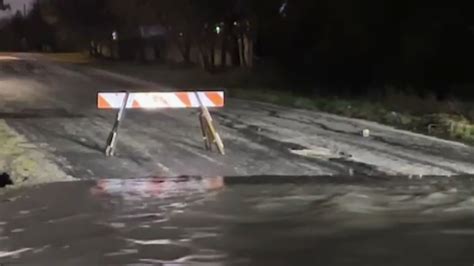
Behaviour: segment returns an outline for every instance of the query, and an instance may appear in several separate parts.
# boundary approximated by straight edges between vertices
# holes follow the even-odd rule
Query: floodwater
[[[171,179],[156,178],[146,179],[84,181],[51,184],[4,193],[0,198],[0,265],[21,264],[48,265],[449,265],[474,265],[474,182],[472,177],[391,177],[264,177],[206,178],[182,177]]]

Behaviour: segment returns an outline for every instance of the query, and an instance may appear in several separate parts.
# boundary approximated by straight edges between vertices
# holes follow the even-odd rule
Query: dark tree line
[[[253,49],[248,49],[254,40],[251,33],[254,29],[254,24],[252,20],[254,16],[247,1],[237,0],[222,1],[214,0],[203,0],[199,1],[185,0],[144,0],[140,1],[132,0],[116,1],[110,0],[108,4],[112,13],[121,20],[116,23],[119,28],[135,28],[140,25],[144,25],[158,23],[166,27],[169,37],[179,49],[184,61],[191,61],[191,48],[196,46],[204,60],[204,64],[206,68],[213,66],[218,56],[225,66],[226,53],[235,46],[238,51],[234,53],[235,57],[233,61],[242,66],[251,66],[254,61],[248,57],[253,57]],[[221,55],[216,55],[217,48],[221,51]]]
[[[110,38],[110,32],[115,29],[132,29],[138,26],[159,23],[165,26],[170,37],[179,48],[184,61],[189,61],[191,48],[197,47],[205,59],[205,64],[212,66],[219,56],[221,62],[229,59],[224,54],[229,50],[237,66],[255,66],[267,62],[280,66],[293,80],[337,88],[362,94],[370,87],[379,87],[390,84],[400,88],[414,88],[415,92],[421,94],[433,90],[441,97],[453,94],[471,96],[470,90],[464,89],[474,82],[474,17],[468,4],[460,1],[442,3],[421,1],[371,0],[216,0],[40,0],[26,20],[36,21],[28,33],[28,22],[21,26],[18,17],[12,20],[10,25],[27,37],[37,31],[34,27],[41,26],[52,46],[66,49],[76,49],[87,46],[91,38]],[[221,55],[214,54],[214,49],[221,51]],[[46,42],[38,39],[37,43]]]
[[[261,39],[261,53],[271,56],[278,56],[280,61],[289,66],[289,71],[298,78],[312,77],[325,85],[363,93],[368,86],[379,87],[389,83],[401,88],[413,87],[416,92],[421,94],[433,90],[441,97],[451,93],[459,94],[463,93],[472,94],[459,84],[473,83],[474,57],[474,21],[469,4],[455,1],[438,5],[422,1],[368,0],[355,1],[343,0],[311,1],[296,0],[288,2],[288,15],[284,21],[270,20],[265,22],[274,24],[263,31],[267,36]],[[300,73],[310,74],[298,77]]]

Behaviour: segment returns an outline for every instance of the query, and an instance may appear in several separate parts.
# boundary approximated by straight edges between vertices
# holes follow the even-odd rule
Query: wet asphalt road
[[[129,111],[120,132],[117,158],[104,158],[103,149],[115,117],[114,111],[96,111],[96,91],[160,91],[163,87],[154,82],[160,77],[151,77],[147,80],[139,80],[84,66],[60,65],[48,61],[37,55],[13,54],[18,60],[0,60],[0,119],[4,119],[7,124],[44,152],[69,175],[83,179],[189,175],[212,176],[287,175],[303,175],[362,174],[449,175],[474,173],[474,149],[465,145],[397,130],[366,121],[349,119],[327,114],[294,109],[243,100],[227,99],[226,108],[212,111],[227,149],[226,157],[203,150],[196,110]],[[360,131],[369,128],[372,135],[369,139],[361,137]]]

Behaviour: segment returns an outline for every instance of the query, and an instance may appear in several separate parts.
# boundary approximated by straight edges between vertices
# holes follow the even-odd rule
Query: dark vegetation
[[[89,50],[91,41],[113,43],[111,32],[118,31],[120,39],[133,39],[141,25],[160,25],[166,29],[166,43],[179,51],[181,61],[187,64],[195,63],[219,77],[222,71],[237,68],[245,69],[248,76],[240,80],[238,95],[259,95],[274,102],[290,101],[304,107],[315,107],[327,111],[410,127],[422,131],[434,128],[446,117],[469,125],[474,119],[474,110],[469,104],[474,96],[474,17],[468,1],[454,1],[441,3],[424,1],[370,0],[353,1],[345,0],[198,0],[39,0],[26,17],[19,13],[11,19],[0,23],[0,49],[7,50],[66,51]],[[455,138],[452,126],[440,130]],[[199,62],[193,59],[193,51],[197,51]],[[420,119],[415,125],[408,121]],[[431,114],[438,114],[436,119],[431,119]]]

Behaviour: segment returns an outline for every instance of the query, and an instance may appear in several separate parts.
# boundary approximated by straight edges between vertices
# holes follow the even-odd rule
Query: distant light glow
[[[20,58],[11,56],[0,56],[0,61],[13,61],[20,60]]]
[[[287,1],[284,1],[281,6],[279,10],[279,12],[281,16],[286,17],[287,13],[287,9],[288,3]]]
[[[217,27],[216,25],[216,33],[219,34],[222,32],[222,28],[218,25]]]
[[[113,31],[112,34],[112,39],[114,40],[118,40],[118,35],[117,31]]]

